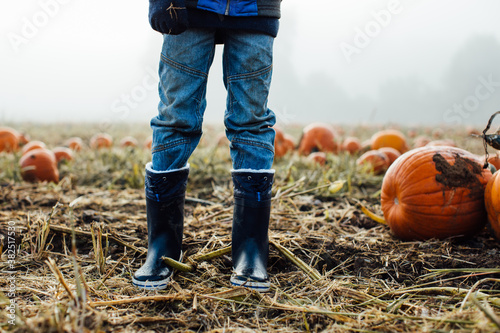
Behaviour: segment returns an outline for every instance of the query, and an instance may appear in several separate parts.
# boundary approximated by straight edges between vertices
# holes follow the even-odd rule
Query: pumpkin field
[[[477,332],[500,332],[500,201],[496,169],[500,167],[496,150],[482,142],[482,128],[462,127],[421,127],[320,124],[289,125],[276,128],[273,196],[269,235],[271,291],[264,293],[231,286],[231,230],[233,203],[229,146],[222,128],[206,125],[201,142],[189,161],[190,169],[186,199],[182,263],[171,263],[177,268],[166,290],[144,292],[132,286],[131,277],[144,261],[147,248],[146,207],[144,189],[144,165],[150,161],[150,127],[125,124],[101,130],[94,124],[38,124],[20,123],[0,126],[0,271],[0,332]]]

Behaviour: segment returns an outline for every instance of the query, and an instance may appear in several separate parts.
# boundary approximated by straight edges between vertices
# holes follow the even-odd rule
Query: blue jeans
[[[151,120],[151,127],[153,131],[152,156],[153,169],[158,171],[178,169],[184,167],[200,140],[202,133],[202,125],[206,102],[206,89],[209,69],[213,61],[215,50],[215,29],[189,29],[178,35],[164,35],[164,40],[159,70],[160,79],[159,90],[160,102],[158,108],[158,115]],[[274,38],[264,34],[238,30],[231,30],[224,33],[223,78],[227,93],[224,120],[226,135],[230,142],[230,153],[234,169],[271,169],[274,157],[274,141],[275,133],[272,127],[275,123],[275,115],[267,106],[272,73],[272,51]]]

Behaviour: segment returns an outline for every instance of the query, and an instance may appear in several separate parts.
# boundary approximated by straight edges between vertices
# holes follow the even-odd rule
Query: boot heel
[[[137,279],[133,275],[132,281],[133,285],[138,288],[140,289],[149,290],[161,290],[166,288],[171,280],[171,278],[173,275],[174,271],[172,271],[171,275],[163,279],[149,281],[151,280],[142,281]],[[181,255],[178,261],[182,262],[183,256],[183,252],[181,252]]]
[[[239,276],[235,274],[233,274],[230,279],[230,281],[233,286],[242,287],[246,287],[262,292],[268,292],[270,289],[270,283],[267,279],[267,281],[257,281],[243,276]]]
[[[132,279],[132,282],[134,286],[140,289],[149,290],[161,290],[166,288],[171,279],[171,277],[170,276],[162,280],[154,281],[145,280],[147,281],[136,280],[134,276]]]

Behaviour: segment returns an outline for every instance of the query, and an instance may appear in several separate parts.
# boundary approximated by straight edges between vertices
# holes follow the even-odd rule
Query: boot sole
[[[161,280],[153,281],[143,281],[135,279],[135,277],[132,277],[132,284],[136,287],[140,289],[149,290],[161,290],[166,289],[167,286],[170,281],[174,272],[172,269],[172,274],[166,278]],[[183,251],[181,251],[179,261],[182,261],[183,257]]]
[[[135,287],[146,290],[161,290],[166,288],[171,279],[169,277],[167,278],[162,280],[154,281],[143,281],[137,280],[134,278],[132,278],[132,282]]]
[[[262,292],[268,292],[270,289],[270,282],[268,281],[263,282],[247,279],[248,280],[244,280],[234,275],[230,277],[230,281],[233,286],[245,287]]]

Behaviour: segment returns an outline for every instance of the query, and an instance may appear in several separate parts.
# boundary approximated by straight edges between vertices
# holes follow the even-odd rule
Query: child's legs
[[[212,63],[215,49],[214,36],[214,31],[202,29],[190,29],[179,35],[164,35],[164,40],[159,70],[160,79],[159,90],[160,102],[158,108],[158,115],[151,120],[151,126],[153,130],[152,157],[152,168],[159,171],[177,169],[185,166],[188,159],[198,144],[202,133],[202,126],[203,116],[206,106],[206,86],[209,69]]]
[[[275,115],[267,106],[272,73],[272,67],[273,37],[264,34],[234,30],[227,32],[225,36],[223,61],[224,81],[227,91],[227,99],[225,117],[226,134],[230,142],[230,151],[234,169],[270,169],[272,165],[274,156],[274,141],[275,133],[272,127],[275,123]]]

